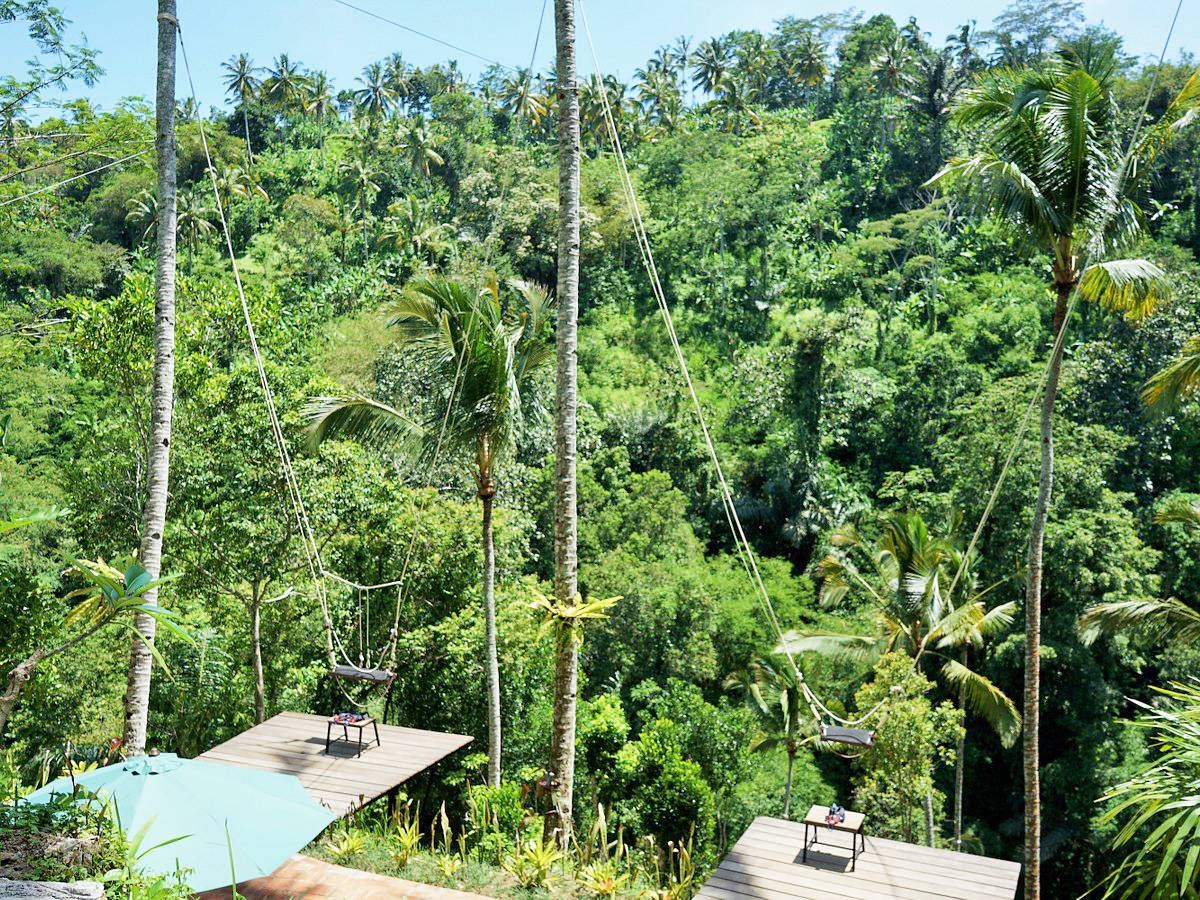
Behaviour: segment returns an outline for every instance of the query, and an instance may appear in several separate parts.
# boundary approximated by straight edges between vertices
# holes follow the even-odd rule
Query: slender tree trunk
[[[499,785],[501,776],[502,732],[500,697],[500,679],[498,657],[495,599],[495,557],[493,533],[493,510],[495,489],[490,480],[485,480],[478,494],[482,503],[483,583],[483,596],[486,620],[486,639],[489,743],[488,748],[488,783],[492,786]]]
[[[961,852],[962,845],[963,803],[965,759],[965,746],[966,730],[963,726],[956,743],[954,802],[954,850]],[[965,692],[960,690],[957,700],[959,709],[964,711],[965,716],[966,703]],[[965,668],[968,662],[968,653],[965,647],[960,650],[960,661]]]
[[[8,720],[21,692],[47,654],[45,650],[39,648],[26,659],[14,667],[8,674],[8,682],[4,694],[0,696],[0,744],[4,744],[3,737]]]
[[[249,162],[252,166],[254,161],[251,146],[250,134],[248,127],[248,118],[245,101],[243,99],[243,120],[246,145]]]
[[[265,709],[265,684],[261,643],[261,599],[256,589],[250,605],[252,644],[252,653],[254,677],[254,695],[256,722],[260,724],[266,720]]]
[[[935,847],[935,824],[932,791],[926,791],[923,801],[925,821],[925,830],[926,846],[931,847]]]
[[[556,48],[556,79],[558,95],[559,213],[556,295],[558,307],[557,339],[555,511],[555,594],[558,604],[570,604],[577,593],[577,493],[576,470],[577,347],[580,217],[579,207],[580,157],[579,101],[576,69],[574,8],[572,0],[555,0]],[[552,788],[552,807],[545,819],[545,834],[565,846],[572,832],[578,664],[578,643],[571,627],[561,629],[557,640],[552,735],[549,766]]]
[[[790,810],[792,795],[795,758],[795,750],[789,749],[787,753],[788,759],[784,803],[784,818],[790,820]]]
[[[1024,686],[1023,758],[1025,793],[1024,895],[1027,900],[1037,900],[1040,896],[1040,840],[1041,834],[1039,752],[1041,601],[1043,573],[1043,545],[1053,486],[1053,416],[1061,369],[1062,347],[1056,340],[1065,327],[1067,302],[1074,287],[1074,282],[1062,281],[1056,284],[1057,295],[1053,324],[1055,339],[1041,411],[1041,465],[1038,491],[1032,520],[1028,564],[1028,582],[1026,602],[1026,640]]]
[[[146,501],[143,511],[140,563],[153,579],[159,578],[168,493],[170,440],[173,408],[176,244],[176,163],[174,126],[175,94],[176,0],[158,0],[158,61],[156,107],[156,145],[158,172],[157,258],[151,432]],[[145,751],[151,676],[153,659],[149,649],[135,636],[132,640],[125,705],[124,737],[126,754],[137,755]],[[151,616],[139,613],[134,625],[147,642],[154,642],[156,622]],[[157,604],[157,587],[143,595],[146,605]]]

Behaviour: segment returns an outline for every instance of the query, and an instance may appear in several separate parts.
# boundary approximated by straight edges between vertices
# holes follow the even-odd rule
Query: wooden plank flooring
[[[856,871],[850,872],[850,835],[825,829],[818,836],[820,843],[809,851],[807,862],[802,862],[804,831],[802,823],[759,817],[750,826],[696,896],[710,900],[746,900],[750,898],[838,898],[842,900],[874,900],[878,898],[899,898],[903,900],[1013,900],[1022,868],[1016,863],[871,837],[867,823],[866,849],[858,857]]]
[[[313,797],[340,816],[358,809],[470,743],[470,736],[429,731],[379,724],[380,744],[366,747],[358,759],[355,743],[336,742],[325,754],[326,717],[285,712],[201,754],[200,759],[295,775]],[[373,731],[367,728],[364,735],[373,738]]]
[[[314,900],[438,900],[479,900],[480,895],[387,877],[331,864],[296,854],[270,875],[239,884],[237,894],[245,900],[294,900],[299,897]],[[229,900],[235,895],[229,887],[197,894],[194,900]]]

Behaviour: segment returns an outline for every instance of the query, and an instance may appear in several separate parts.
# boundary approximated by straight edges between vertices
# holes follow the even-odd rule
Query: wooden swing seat
[[[822,725],[820,730],[821,740],[826,742],[837,743],[859,747],[869,748],[873,746],[875,734],[873,730],[860,729],[826,725]]]
[[[349,680],[367,682],[375,685],[390,686],[396,677],[396,673],[385,669],[364,669],[351,665],[335,665],[331,673],[333,677]]]

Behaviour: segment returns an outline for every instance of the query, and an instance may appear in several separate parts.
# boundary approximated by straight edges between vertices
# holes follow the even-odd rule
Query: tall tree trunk
[[[558,95],[559,209],[557,273],[557,339],[555,513],[555,594],[558,604],[570,604],[577,593],[577,491],[576,472],[577,344],[580,220],[579,204],[580,160],[579,100],[575,56],[575,25],[573,0],[555,0],[556,50],[556,79]],[[552,807],[545,819],[545,834],[565,846],[572,831],[578,664],[578,643],[572,627],[563,627],[557,638],[552,733],[549,767],[552,784]]]
[[[245,138],[249,164],[252,165],[254,161],[251,146],[251,141],[248,126],[248,117],[245,100],[243,98],[242,107]]]
[[[923,803],[924,807],[925,825],[925,838],[926,846],[931,847],[935,847],[935,823],[932,791],[930,790],[925,793]]]
[[[173,408],[176,244],[176,164],[174,128],[175,94],[176,0],[158,0],[158,60],[156,106],[156,146],[158,170],[158,204],[156,285],[151,430],[146,501],[143,510],[140,562],[153,579],[159,578],[168,493],[170,437]],[[137,755],[145,751],[150,685],[153,659],[149,649],[135,636],[132,640],[125,705],[124,737],[126,754]],[[154,642],[156,622],[151,616],[139,613],[134,625],[147,642]],[[143,595],[146,605],[157,604],[157,587]]]
[[[486,621],[488,716],[489,743],[488,748],[488,783],[492,786],[499,785],[501,775],[502,734],[495,598],[495,557],[493,531],[493,510],[495,489],[490,480],[484,480],[479,491],[483,512],[482,517],[483,571],[483,597]]]
[[[963,726],[956,743],[955,767],[954,806],[954,850],[961,852],[962,848],[962,835],[966,729]],[[966,704],[965,691],[960,691],[958,698],[958,708],[965,712]],[[963,647],[960,653],[960,661],[965,668],[968,661],[967,648]]]
[[[784,806],[784,818],[790,820],[790,810],[792,795],[795,758],[796,750],[789,748],[787,752],[788,759],[785,789]]]
[[[257,587],[255,587],[250,607],[252,642],[252,654],[254,677],[254,695],[256,722],[260,724],[266,720],[265,709],[265,684],[261,643],[261,611],[262,603]]]
[[[1026,639],[1023,708],[1023,759],[1025,790],[1024,897],[1028,900],[1037,900],[1040,896],[1040,840],[1041,834],[1039,752],[1041,604],[1043,572],[1043,544],[1053,485],[1053,416],[1061,369],[1062,347],[1057,340],[1065,325],[1067,302],[1074,287],[1074,281],[1061,281],[1056,284],[1057,296],[1053,322],[1053,333],[1055,338],[1041,410],[1040,432],[1041,440],[1041,465],[1038,491],[1032,520],[1028,564],[1028,582],[1026,602]]]
[[[39,648],[29,657],[14,667],[8,674],[8,682],[4,694],[0,696],[0,744],[3,744],[3,737],[7,722],[23,688],[33,675],[39,665],[46,656],[46,651]]]

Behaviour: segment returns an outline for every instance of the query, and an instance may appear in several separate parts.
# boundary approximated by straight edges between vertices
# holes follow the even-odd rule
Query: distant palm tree
[[[436,277],[416,280],[393,307],[390,323],[401,346],[434,375],[431,382],[442,386],[425,407],[425,415],[419,422],[380,402],[362,397],[317,397],[308,409],[318,440],[339,434],[385,449],[397,449],[424,465],[431,462],[444,427],[444,446],[471,468],[482,509],[483,597],[485,616],[489,733],[488,783],[498,784],[501,772],[501,712],[494,587],[495,559],[492,521],[498,463],[521,439],[530,423],[545,416],[537,387],[556,357],[549,329],[552,306],[546,291],[533,285],[515,282],[509,292],[493,281],[477,292],[461,282]]]
[[[801,687],[791,666],[775,666],[765,660],[758,660],[750,664],[746,671],[729,677],[726,681],[726,688],[739,688],[744,691],[748,703],[759,719],[759,729],[751,739],[750,747],[752,752],[769,752],[783,749],[787,759],[787,765],[784,798],[784,819],[790,819],[795,760],[802,745],[816,738],[815,723],[810,720]]]
[[[404,131],[398,148],[407,155],[412,170],[427,179],[431,177],[433,166],[443,166],[445,159],[435,150],[445,140],[430,130],[423,117],[418,115],[411,122]]]
[[[304,113],[316,120],[318,128],[318,141],[320,149],[324,151],[325,123],[328,117],[336,114],[336,105],[330,80],[324,71],[318,71],[311,74],[306,80],[302,90],[301,102]]]
[[[801,39],[799,44],[793,52],[789,61],[789,71],[792,77],[805,87],[805,95],[811,112],[814,108],[814,99],[829,73],[825,46],[815,34],[808,32]]]
[[[385,223],[382,238],[393,243],[398,252],[430,268],[437,266],[451,248],[452,229],[447,224],[437,221],[430,212],[429,206],[416,196],[410,195],[403,200],[394,201],[388,208],[388,218]]]
[[[965,558],[949,539],[931,534],[919,513],[902,512],[885,515],[877,541],[867,542],[852,524],[834,531],[830,553],[817,564],[816,573],[821,580],[820,599],[822,606],[835,607],[851,594],[866,598],[872,605],[876,623],[875,634],[869,636],[823,632],[792,632],[785,636],[785,645],[794,652],[808,651],[874,662],[883,653],[903,652],[912,657],[917,666],[939,678],[958,699],[960,705],[980,716],[994,729],[1005,746],[1010,746],[1020,733],[1020,717],[1010,699],[985,676],[969,667],[968,650],[981,647],[985,640],[1007,629],[1012,624],[1013,601],[989,607],[984,600],[991,589],[981,590],[974,574],[975,560]],[[962,776],[965,738],[959,741],[955,798],[956,842],[961,845]]]
[[[367,235],[367,226],[372,204],[380,188],[374,180],[374,173],[363,157],[342,161],[339,169],[343,176],[344,183],[350,189],[353,200],[353,209],[358,214],[361,230],[363,259],[367,258],[369,251]]]
[[[694,86],[710,96],[714,94],[727,75],[733,62],[732,51],[728,42],[720,38],[711,38],[704,41],[698,46],[693,58],[694,75],[693,80]]]
[[[404,60],[399,52],[390,55],[384,63],[386,85],[391,92],[397,105],[408,104],[414,81],[413,71]]]
[[[261,90],[266,99],[285,115],[291,111],[299,100],[305,80],[301,63],[293,63],[286,53],[281,53],[267,71],[267,78],[261,83]]]
[[[545,98],[537,93],[528,69],[522,68],[515,71],[503,80],[498,99],[500,108],[514,120],[519,119],[536,126],[548,112]]]
[[[892,104],[896,98],[902,95],[910,88],[913,79],[912,70],[914,55],[912,44],[903,34],[899,34],[886,44],[877,56],[872,60],[871,69],[876,89],[884,98],[884,105],[880,125],[880,150],[885,149],[892,132],[896,115]]]
[[[957,102],[953,115],[969,132],[978,135],[976,152],[952,160],[929,182],[969,181],[996,213],[1012,222],[1030,243],[1050,253],[1052,282],[1056,296],[1052,324],[1053,346],[1041,400],[1041,472],[1031,525],[1026,602],[1024,732],[1025,806],[1025,896],[1032,899],[1040,896],[1040,771],[1039,748],[1041,603],[1044,536],[1053,483],[1053,420],[1062,360],[1062,334],[1072,293],[1136,320],[1148,315],[1166,293],[1164,273],[1147,259],[1113,259],[1142,235],[1144,218],[1138,205],[1152,161],[1179,129],[1175,125],[1200,104],[1200,75],[1194,75],[1159,120],[1141,132],[1136,143],[1123,153],[1120,110],[1112,93],[1112,69],[1093,72],[1066,56],[1039,69],[989,71]]]
[[[248,159],[253,163],[253,159],[248,124],[248,107],[262,83],[257,74],[262,70],[255,66],[250,56],[244,52],[225,61],[222,66],[226,73],[224,77],[227,92],[235,97],[237,102],[241,106]]]
[[[353,92],[358,111],[373,124],[388,116],[395,104],[395,94],[390,85],[382,63],[375,62],[363,68],[361,76],[355,80],[363,86]]]
[[[725,130],[737,134],[741,133],[748,121],[755,129],[762,125],[761,119],[754,107],[757,100],[757,94],[740,74],[730,72],[716,86],[716,97],[709,103],[709,108],[721,117]]]

